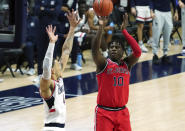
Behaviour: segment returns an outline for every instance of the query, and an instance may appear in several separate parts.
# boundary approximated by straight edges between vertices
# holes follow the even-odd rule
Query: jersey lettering
[[[58,88],[58,92],[59,96],[63,91],[64,93],[64,86],[62,84],[62,86]]]

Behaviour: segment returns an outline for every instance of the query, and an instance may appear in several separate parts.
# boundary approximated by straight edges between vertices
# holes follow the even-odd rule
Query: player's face
[[[78,12],[79,10],[79,14],[81,14],[81,15],[86,13],[86,6],[88,5],[84,4],[80,4],[79,7]]]
[[[123,54],[123,50],[120,44],[121,43],[114,42],[110,44],[109,49],[109,56],[111,59],[112,60],[116,62],[117,61],[118,61],[122,58]]]

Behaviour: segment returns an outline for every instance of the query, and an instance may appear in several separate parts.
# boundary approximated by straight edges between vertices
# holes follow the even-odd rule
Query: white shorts
[[[149,6],[136,6],[137,15],[136,20],[138,22],[152,22],[152,19]]]

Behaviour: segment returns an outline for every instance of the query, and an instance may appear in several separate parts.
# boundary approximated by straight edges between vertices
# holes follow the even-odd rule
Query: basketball
[[[93,4],[93,8],[95,12],[97,15],[98,16],[107,16],[112,12],[113,8],[113,4],[111,0],[95,0]]]

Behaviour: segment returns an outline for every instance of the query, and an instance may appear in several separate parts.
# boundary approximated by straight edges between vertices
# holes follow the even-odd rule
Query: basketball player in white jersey
[[[89,28],[91,32],[97,32],[97,31],[99,28],[98,18],[93,8],[89,8],[88,12],[87,13],[87,22],[88,24],[84,25],[87,27],[85,28]],[[107,46],[109,42],[110,42],[112,38],[112,34],[109,34],[108,31],[111,30],[111,32],[114,28],[111,26],[108,25],[104,27],[104,34],[103,36],[101,45],[102,53],[104,57],[108,57],[108,48]],[[107,25],[108,21],[108,19],[106,22]]]
[[[55,60],[53,62],[53,55],[55,44],[58,39],[58,35],[55,35],[56,26],[53,29],[52,25],[48,25],[48,27],[46,27],[46,31],[48,35],[50,40],[48,48],[46,52],[45,57],[43,63],[43,72],[42,77],[40,83],[40,94],[42,97],[44,102],[45,114],[44,126],[43,130],[46,131],[64,131],[65,129],[66,110],[65,99],[64,83],[63,82],[62,75],[65,68],[72,48],[75,29],[80,21],[80,20],[77,19],[77,16],[73,9],[71,13],[70,11],[67,16],[68,19],[70,24],[70,28],[68,34],[68,35],[65,41],[62,49],[62,53],[61,57],[59,61]]]

